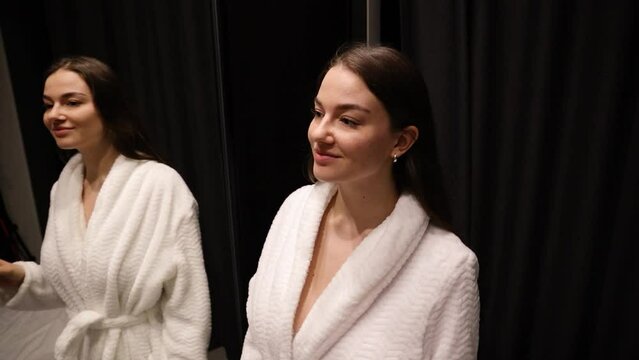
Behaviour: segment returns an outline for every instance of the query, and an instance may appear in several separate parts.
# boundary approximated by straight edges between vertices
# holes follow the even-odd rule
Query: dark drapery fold
[[[400,40],[398,46],[418,63],[428,83],[434,119],[455,119],[455,121],[437,121],[437,139],[447,139],[437,143],[440,159],[456,159],[443,165],[444,179],[447,186],[450,205],[453,216],[452,223],[463,238],[468,234],[470,191],[468,191],[470,175],[470,139],[471,131],[469,119],[469,90],[468,78],[469,74],[467,21],[465,16],[467,4],[463,0],[418,2],[403,0],[400,4]]]
[[[62,169],[62,165],[55,151],[55,142],[50,134],[42,124],[42,109],[40,105],[42,94],[42,74],[51,59],[50,47],[46,38],[45,16],[42,0],[28,3],[20,2],[0,2],[0,29],[10,74],[12,89],[20,122],[19,124],[24,144],[24,150],[26,157],[29,161],[29,174],[39,222],[41,230],[45,228],[48,214],[49,196],[50,189]],[[39,252],[32,249],[33,254],[39,257]],[[52,149],[44,152],[43,148]],[[11,213],[13,209],[6,209]]]
[[[637,286],[635,278],[638,268],[631,259],[638,233],[633,223],[639,198],[638,97],[636,6],[631,1],[598,3],[543,1],[499,2],[452,1],[402,2],[402,47],[420,64],[430,89],[441,157],[453,202],[454,224],[462,238],[479,255],[481,303],[480,359],[630,359],[636,321]]]
[[[305,178],[307,160],[310,155],[306,133],[311,118],[310,111],[313,101],[317,78],[323,67],[341,44],[365,33],[361,28],[366,24],[361,23],[364,0],[315,0],[311,1],[283,0],[275,2],[252,2],[250,8],[244,2],[221,0],[220,13],[223,20],[223,57],[225,68],[225,101],[230,119],[228,140],[234,156],[233,171],[234,182],[233,187],[236,197],[240,298],[245,302],[248,295],[248,284],[255,271],[268,230],[278,209],[288,194],[308,182]]]

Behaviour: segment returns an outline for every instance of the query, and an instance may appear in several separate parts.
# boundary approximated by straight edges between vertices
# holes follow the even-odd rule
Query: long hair
[[[422,207],[434,223],[451,231],[450,220],[450,212],[443,185],[441,169],[438,158],[433,120],[427,87],[419,70],[404,54],[392,48],[384,46],[371,46],[359,43],[343,45],[328,63],[318,80],[318,89],[326,74],[330,69],[338,65],[342,65],[360,77],[370,90],[384,106],[390,117],[392,131],[399,131],[408,126],[416,126],[419,130],[419,136],[413,146],[394,163],[392,170],[397,191],[410,193],[416,197]],[[309,162],[308,174],[312,181],[317,181],[312,172],[312,157]]]
[[[106,64],[98,59],[86,56],[70,56],[61,58],[54,62],[45,73],[45,79],[58,70],[67,70],[76,73],[85,81],[89,88],[97,111],[101,117],[106,131],[106,135],[118,152],[129,158],[138,159],[144,159],[160,161],[158,154],[152,149],[143,133],[140,119],[134,111],[126,97],[121,84],[114,71]]]

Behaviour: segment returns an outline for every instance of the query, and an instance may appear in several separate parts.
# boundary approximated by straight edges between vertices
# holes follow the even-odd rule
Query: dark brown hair
[[[451,229],[449,224],[450,212],[443,187],[441,170],[437,153],[435,134],[427,87],[420,72],[407,56],[392,48],[384,46],[371,46],[359,43],[343,45],[329,62],[319,77],[318,88],[326,74],[333,66],[342,65],[360,77],[370,90],[381,102],[390,116],[391,130],[398,131],[410,125],[419,128],[419,137],[412,147],[393,164],[393,177],[399,193],[405,192],[413,194],[434,223],[449,230]],[[312,173],[312,159],[311,157],[309,171],[310,180],[316,181]]]
[[[59,70],[67,70],[78,74],[86,83],[90,89],[95,106],[103,121],[107,134],[117,151],[127,157],[135,159],[146,159],[160,161],[159,155],[151,148],[142,132],[140,119],[133,110],[125,95],[121,84],[114,71],[106,64],[98,59],[86,56],[70,56],[61,58],[54,62],[45,73],[45,80],[52,74]]]

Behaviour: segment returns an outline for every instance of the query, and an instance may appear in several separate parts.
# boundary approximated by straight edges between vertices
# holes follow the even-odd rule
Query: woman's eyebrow
[[[69,92],[62,94],[60,97],[65,99],[74,96],[82,96],[86,97],[87,95],[81,92]],[[51,100],[51,97],[45,94],[43,94],[43,99],[47,100]]]
[[[337,109],[342,111],[349,110],[357,110],[368,113],[372,112],[368,109],[359,105],[355,104],[346,103],[344,104],[340,104],[336,106]],[[321,107],[323,107],[322,103],[316,98],[315,99],[315,103]]]

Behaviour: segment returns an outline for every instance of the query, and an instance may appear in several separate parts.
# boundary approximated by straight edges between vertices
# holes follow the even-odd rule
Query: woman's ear
[[[398,137],[392,153],[393,156],[399,157],[408,151],[418,138],[419,134],[419,131],[417,127],[411,125],[406,127],[402,129]]]

